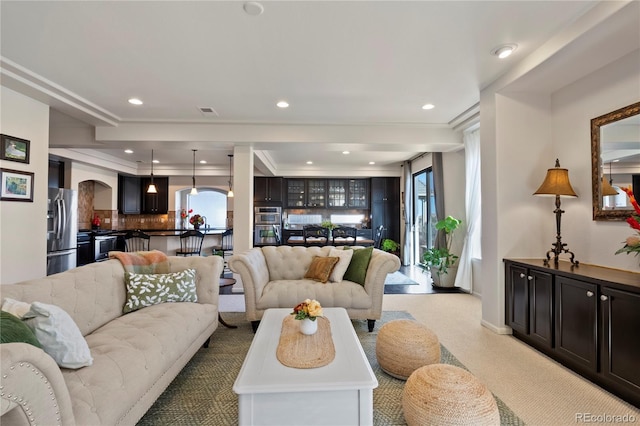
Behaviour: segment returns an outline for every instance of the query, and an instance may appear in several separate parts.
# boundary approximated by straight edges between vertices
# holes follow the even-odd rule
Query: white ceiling
[[[0,5],[3,85],[21,87],[14,75],[46,85],[55,96],[39,96],[57,109],[94,125],[124,129],[136,125],[153,126],[163,122],[179,125],[189,133],[198,125],[258,125],[258,130],[275,129],[267,139],[238,134],[224,141],[213,126],[210,141],[185,136],[184,140],[151,141],[140,138],[87,141],[86,146],[129,161],[148,161],[151,146],[160,162],[190,167],[193,147],[198,149],[198,158],[227,167],[233,143],[253,143],[277,170],[294,170],[307,160],[348,171],[361,167],[369,161],[388,166],[427,151],[455,150],[462,140],[433,137],[403,139],[404,131],[433,135],[434,129],[451,129],[458,117],[478,103],[480,90],[497,79],[594,6],[593,1],[263,1],[264,13],[256,17],[243,12],[243,1],[94,1],[74,2],[2,1]],[[503,43],[516,43],[519,47],[511,57],[501,61],[489,52]],[[129,97],[139,97],[145,104],[137,107],[126,103]],[[204,116],[198,107],[212,107],[218,115]],[[376,128],[399,137],[375,138]],[[274,104],[284,98],[292,105],[287,109],[279,109]],[[280,141],[276,130],[291,129]],[[427,112],[420,107],[427,102],[436,106]],[[135,155],[123,154],[125,146],[134,149]],[[353,151],[351,155],[341,155],[343,148]],[[309,134],[320,127],[328,131]],[[344,129],[343,137],[332,137]]]

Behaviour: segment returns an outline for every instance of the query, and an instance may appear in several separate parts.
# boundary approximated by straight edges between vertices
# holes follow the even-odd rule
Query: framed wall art
[[[0,159],[3,160],[11,161],[29,164],[30,148],[30,141],[23,139],[3,134],[0,134]]]
[[[33,202],[34,180],[34,173],[0,168],[0,175],[1,186],[0,191],[0,201],[20,201]]]

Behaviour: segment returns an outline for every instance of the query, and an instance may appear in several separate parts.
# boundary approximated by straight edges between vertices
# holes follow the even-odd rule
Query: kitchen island
[[[188,230],[186,229],[139,229],[151,237],[149,245],[149,250],[158,250],[170,256],[176,255],[176,251],[180,248],[180,235]],[[221,245],[221,236],[226,230],[226,228],[207,228],[200,228],[199,231],[205,235],[201,252],[202,255],[209,255],[213,254],[213,247]],[[114,231],[110,234],[117,236],[119,240],[123,241],[124,236],[128,230]],[[118,244],[119,248],[123,249],[124,244]]]

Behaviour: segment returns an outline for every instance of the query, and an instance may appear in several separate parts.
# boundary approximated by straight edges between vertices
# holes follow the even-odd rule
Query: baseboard
[[[497,334],[512,334],[512,331],[510,327],[506,326],[498,327],[492,324],[485,320],[481,320],[481,325],[487,328]]]

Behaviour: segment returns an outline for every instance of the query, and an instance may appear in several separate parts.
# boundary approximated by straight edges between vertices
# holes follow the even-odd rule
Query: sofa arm
[[[32,345],[24,343],[7,343],[0,345],[0,374],[1,424],[6,425],[21,424],[74,425],[75,423],[70,396],[60,368],[52,358],[42,350]]]
[[[262,252],[261,248],[254,248],[246,252],[232,255],[228,262],[229,268],[235,273],[239,274],[241,278],[245,296],[245,307],[247,320],[252,321],[259,320],[256,310],[256,305],[257,301],[262,295],[263,290],[269,281],[269,271],[267,267],[266,260]]]
[[[372,297],[372,310],[378,312],[382,312],[382,303],[384,292],[384,284],[388,273],[392,273],[398,271],[401,265],[399,258],[397,256],[381,250],[374,248],[367,271],[364,288],[367,293]],[[379,318],[370,318],[374,320]]]

